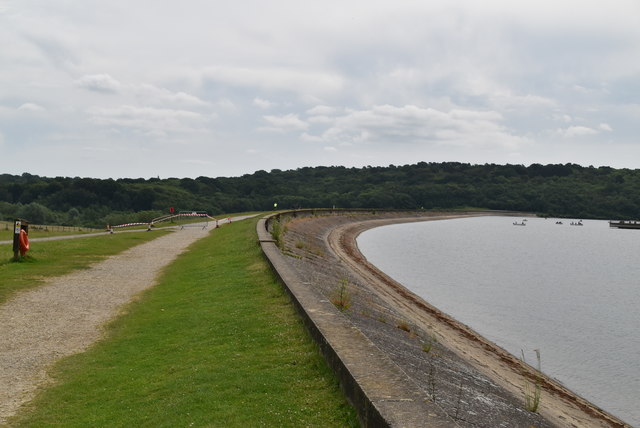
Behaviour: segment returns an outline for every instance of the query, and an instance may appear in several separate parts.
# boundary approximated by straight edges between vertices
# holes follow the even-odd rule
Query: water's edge
[[[366,230],[368,234],[371,230],[385,229],[377,227],[382,225],[380,224],[372,224],[368,226],[361,228],[358,234],[357,242],[358,242],[359,249],[364,259],[366,256],[366,260],[372,264],[376,266],[376,268],[382,272],[387,272],[388,270],[383,267],[379,267],[378,265],[383,264],[376,260],[372,260],[366,250],[364,252],[361,247],[362,241],[361,237],[367,234],[363,234]],[[392,271],[390,276],[393,275],[394,279],[398,279],[399,283],[403,284],[402,286],[407,288],[415,293],[417,291],[411,287],[407,287],[406,282],[396,276]],[[407,249],[405,245],[405,254],[398,255],[402,258],[406,257],[406,252],[411,252],[415,249],[408,248]],[[387,247],[391,246],[388,239],[384,239],[384,246]],[[385,225],[397,225],[401,221],[390,222]],[[450,313],[455,317],[456,312],[446,311]],[[425,300],[429,300],[422,295],[420,296]],[[513,357],[514,352],[512,349],[511,354]],[[425,221],[429,219],[417,220],[420,221]],[[474,326],[476,324],[470,323],[470,325]],[[558,383],[554,381],[556,380],[549,379],[553,382]],[[437,305],[439,304],[430,301],[430,303],[434,303]],[[463,238],[468,241],[468,237]],[[491,335],[488,339],[492,339]],[[597,405],[592,407],[597,408]],[[403,246],[406,243],[402,243]],[[493,339],[492,342],[496,342]],[[421,294],[418,292],[419,296]],[[495,346],[499,348],[496,344]],[[515,357],[520,357],[516,355]],[[397,248],[395,249],[397,252]],[[534,361],[528,360],[532,362]],[[461,321],[465,322],[464,320]],[[544,371],[544,366],[543,369]]]

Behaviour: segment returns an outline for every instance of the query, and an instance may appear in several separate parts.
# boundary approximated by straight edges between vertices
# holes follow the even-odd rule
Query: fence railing
[[[71,232],[80,233],[99,232],[100,229],[76,226],[45,225],[40,225],[29,223],[29,231],[54,232]],[[0,225],[0,230],[8,230],[13,229],[13,224],[8,222],[2,222]]]
[[[135,222],[116,225],[107,225],[107,230],[113,231],[114,228],[121,228],[135,226],[147,226],[149,230],[157,224],[169,221],[184,219],[188,220],[191,219],[201,219],[208,223],[210,221],[215,221],[217,226],[217,219],[208,215],[206,212],[198,211],[184,211],[177,214],[164,215],[156,218],[148,222]]]

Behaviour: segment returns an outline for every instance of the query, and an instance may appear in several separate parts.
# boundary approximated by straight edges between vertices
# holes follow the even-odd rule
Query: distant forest
[[[443,209],[480,208],[523,211],[558,217],[610,219],[638,219],[640,215],[640,170],[586,167],[570,164],[497,165],[493,164],[477,165],[451,162],[443,163],[419,163],[412,165],[362,168],[330,167],[308,167],[285,171],[278,170],[260,171],[239,177],[143,179],[106,179],[57,177],[47,178],[26,173],[19,176],[0,174],[0,219],[9,220],[17,217],[24,218],[35,224],[58,224],[100,227],[132,221],[148,221],[152,218],[167,213],[169,209],[206,211],[211,214],[271,210],[277,202],[278,209],[331,207],[342,208],[409,209]]]

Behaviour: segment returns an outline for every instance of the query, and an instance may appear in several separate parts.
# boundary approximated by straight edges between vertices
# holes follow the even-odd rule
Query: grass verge
[[[12,262],[13,253],[12,244],[0,245],[0,304],[7,300],[14,292],[41,285],[46,278],[63,275],[75,270],[85,268],[91,264],[123,251],[134,246],[154,239],[169,232],[163,231],[155,231],[150,233],[107,234],[100,236],[31,243],[31,249],[25,258],[18,262]]]
[[[109,426],[178,427],[201,426],[357,426],[356,415],[341,393],[337,382],[305,330],[288,297],[267,265],[256,242],[255,219],[240,222],[214,230],[209,236],[197,242],[167,269],[157,285],[128,306],[122,316],[107,326],[107,337],[85,353],[70,357],[55,366],[52,372],[56,385],[44,391],[10,423],[17,426],[55,425],[68,427]]]

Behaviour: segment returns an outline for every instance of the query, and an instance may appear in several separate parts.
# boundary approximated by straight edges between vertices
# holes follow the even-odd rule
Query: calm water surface
[[[414,292],[440,309],[466,324],[518,357],[523,350],[528,363],[535,365],[534,349],[540,349],[543,371],[594,403],[635,426],[640,426],[640,246],[640,230],[612,230],[605,221],[583,221],[583,226],[569,226],[570,220],[562,220],[564,225],[555,225],[556,219],[528,219],[526,226],[513,226],[513,217],[477,217],[472,218],[393,225],[369,230],[358,237],[358,246],[369,261]]]

